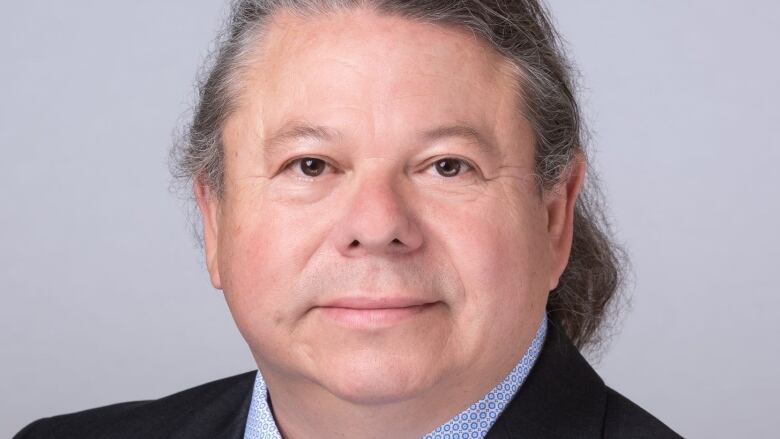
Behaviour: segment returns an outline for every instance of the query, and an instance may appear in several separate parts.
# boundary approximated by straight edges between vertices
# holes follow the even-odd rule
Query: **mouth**
[[[317,307],[326,318],[340,326],[351,329],[378,329],[396,325],[420,316],[428,312],[435,306],[441,302],[430,302],[412,298],[385,298],[355,297],[353,298],[344,298],[329,302],[325,305]]]

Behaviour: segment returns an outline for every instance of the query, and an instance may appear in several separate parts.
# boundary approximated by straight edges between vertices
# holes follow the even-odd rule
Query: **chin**
[[[340,399],[359,405],[369,405],[386,404],[399,402],[417,397],[429,390],[435,381],[432,377],[433,373],[421,373],[425,368],[415,362],[411,364],[403,359],[373,359],[373,361],[354,361],[339,365],[321,369],[319,382],[331,393]]]
[[[411,399],[423,393],[423,389],[400,386],[396,383],[381,383],[373,382],[369,383],[353,381],[345,383],[343,382],[336,383],[332,386],[325,385],[328,391],[338,398],[356,405],[380,405],[397,403]]]

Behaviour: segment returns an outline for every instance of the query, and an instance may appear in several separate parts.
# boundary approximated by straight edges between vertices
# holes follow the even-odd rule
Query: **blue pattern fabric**
[[[524,355],[502,382],[496,386],[478,401],[474,403],[468,408],[431,432],[425,435],[420,439],[461,439],[484,438],[498,417],[514,396],[528,375],[534,364],[543,345],[547,330],[547,318],[545,314],[531,344]],[[246,425],[244,439],[282,439],[269,404],[267,388],[259,369],[255,382]]]

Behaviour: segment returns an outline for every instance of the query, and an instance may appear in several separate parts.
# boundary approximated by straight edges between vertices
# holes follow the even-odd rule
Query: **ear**
[[[557,287],[559,279],[566,267],[571,251],[573,236],[574,206],[583,184],[586,171],[586,163],[582,153],[577,152],[570,163],[563,180],[550,190],[545,192],[544,201],[547,212],[547,229],[550,248],[551,264],[549,291]]]
[[[195,179],[193,186],[195,198],[202,218],[205,258],[212,285],[217,289],[222,289],[219,272],[218,255],[218,249],[219,235],[218,231],[219,221],[219,199],[202,177]]]

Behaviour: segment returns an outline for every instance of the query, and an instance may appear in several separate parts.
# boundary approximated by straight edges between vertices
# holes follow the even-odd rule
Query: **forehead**
[[[475,61],[482,64],[497,61],[501,58],[489,45],[464,28],[420,21],[376,11],[368,8],[345,8],[326,13],[302,15],[283,9],[276,12],[266,27],[263,49],[269,61],[273,58],[292,58],[297,54],[307,56],[314,52],[329,48],[335,52],[354,51],[373,55],[373,59],[396,60],[408,49],[425,57],[445,58],[454,55],[470,64]]]
[[[281,10],[272,19],[252,55],[252,60],[243,71],[237,109],[252,115],[263,137],[267,138],[291,125],[324,126],[392,137],[408,131],[427,132],[446,126],[470,127],[487,138],[510,136],[520,120],[516,78],[511,64],[486,43],[469,32],[455,27],[420,22],[359,8],[305,17]]]

